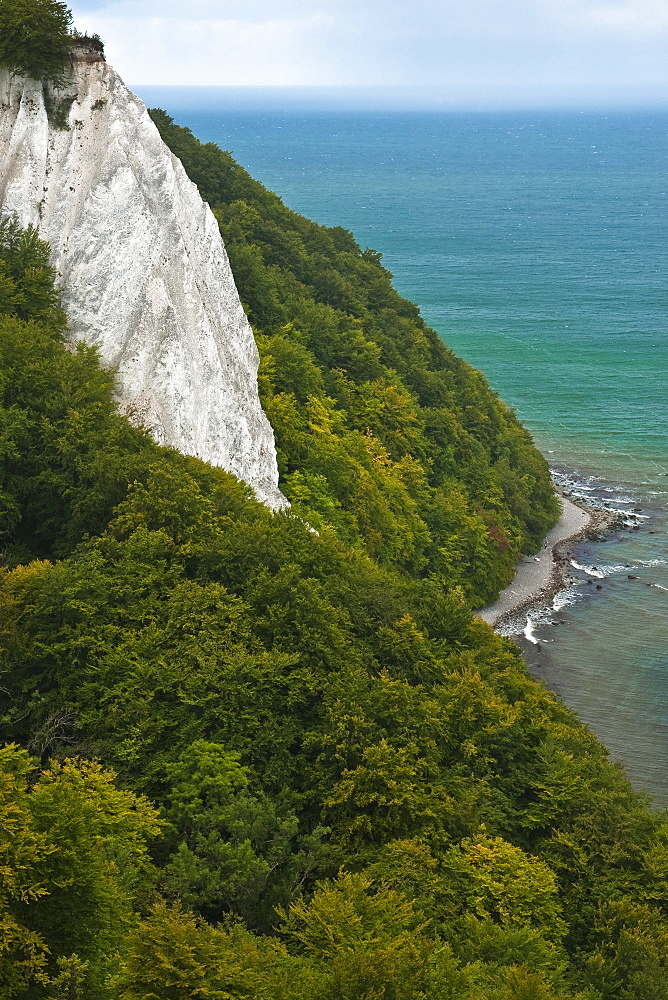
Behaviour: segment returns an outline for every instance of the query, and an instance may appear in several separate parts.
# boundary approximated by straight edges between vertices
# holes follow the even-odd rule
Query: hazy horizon
[[[127,81],[129,87],[140,96],[148,106],[197,107],[203,110],[227,104],[241,108],[334,111],[437,111],[457,113],[531,111],[615,112],[668,110],[668,85],[657,89],[651,98],[644,89],[628,87],[615,94],[607,88],[584,96],[576,90],[566,88],[547,90],[531,95],[518,93],[514,88],[497,88],[493,98],[482,90],[472,88],[446,92],[417,86],[392,87],[347,85],[237,86],[152,84],[148,85]]]

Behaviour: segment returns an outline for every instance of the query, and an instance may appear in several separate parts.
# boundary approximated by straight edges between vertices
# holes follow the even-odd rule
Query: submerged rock
[[[35,224],[51,247],[70,324],[69,337],[98,347],[102,362],[118,370],[119,400],[158,442],[222,467],[250,485],[260,500],[277,509],[288,504],[280,492],[273,431],[261,407],[257,387],[258,352],[236,288],[216,219],[181,165],[163,143],[141,100],[131,93],[98,51],[83,49],[73,52],[71,82],[57,92],[39,82],[0,71],[0,213],[15,213],[22,225]]]

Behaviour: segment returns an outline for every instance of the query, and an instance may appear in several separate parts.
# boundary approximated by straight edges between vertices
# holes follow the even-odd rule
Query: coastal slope
[[[50,245],[69,322],[69,338],[97,346],[103,363],[118,370],[119,400],[158,442],[226,469],[253,487],[259,499],[278,509],[287,503],[278,488],[278,470],[272,428],[260,405],[257,386],[258,353],[250,326],[239,298],[217,222],[179,162],[165,146],[143,105],[96,50],[74,52],[69,84],[62,90],[0,69],[0,215],[15,214],[22,225],[35,225]]]

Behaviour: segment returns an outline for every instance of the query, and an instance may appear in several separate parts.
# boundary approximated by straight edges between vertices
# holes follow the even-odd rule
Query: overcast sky
[[[405,86],[419,87],[439,102],[453,105],[650,103],[668,105],[668,0],[178,0],[76,0],[71,4],[77,28],[102,35],[109,59],[129,84]]]

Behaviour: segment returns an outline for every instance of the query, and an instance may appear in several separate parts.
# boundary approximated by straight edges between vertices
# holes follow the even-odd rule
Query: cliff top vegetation
[[[69,62],[69,46],[72,15],[66,4],[55,0],[0,0],[0,66],[35,79],[44,79],[56,83],[62,82]]]
[[[98,36],[86,37],[72,30],[72,15],[70,9],[61,0],[0,0],[0,66],[12,72],[57,85],[65,83],[73,46],[89,45],[99,52],[103,52],[103,45]]]

